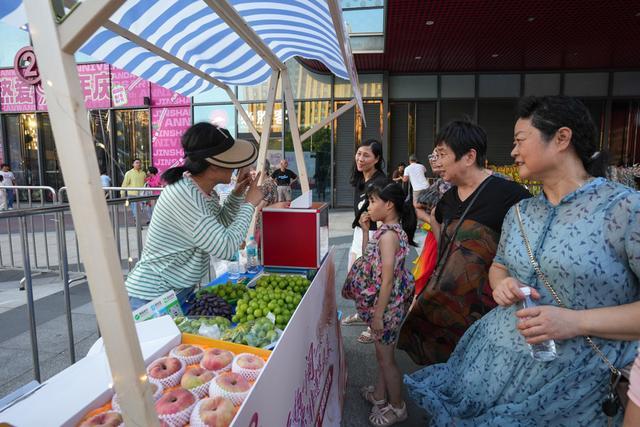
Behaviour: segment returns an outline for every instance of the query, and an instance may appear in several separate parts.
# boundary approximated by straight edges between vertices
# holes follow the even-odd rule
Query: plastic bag
[[[222,332],[217,324],[210,325],[202,323],[198,331],[198,335],[199,335],[215,339],[220,339],[222,335]]]

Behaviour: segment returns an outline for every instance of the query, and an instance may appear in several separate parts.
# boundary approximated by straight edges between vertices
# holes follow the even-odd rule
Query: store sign
[[[283,336],[269,359],[267,368],[263,370],[250,395],[244,403],[233,424],[234,427],[266,426],[334,426],[340,424],[346,386],[346,373],[340,326],[337,317],[334,254],[332,249],[316,275],[313,282],[294,314]]]
[[[108,64],[97,63],[95,64],[78,64],[77,67],[78,76],[84,96],[86,109],[102,109],[111,107],[110,94],[110,77]],[[40,84],[35,87],[35,92],[38,111],[47,111],[47,100]]]
[[[165,108],[152,108],[152,161],[154,166],[158,168],[160,173],[169,168],[180,165],[184,154],[181,145],[181,139],[182,135],[191,125],[191,107],[167,107]]]
[[[17,75],[22,81],[28,85],[37,85],[41,80],[38,68],[35,53],[30,45],[19,50],[14,58],[14,69]]]
[[[26,112],[35,110],[35,98],[34,91],[35,86],[25,83],[16,73],[14,69],[0,69],[0,103],[2,112]]]

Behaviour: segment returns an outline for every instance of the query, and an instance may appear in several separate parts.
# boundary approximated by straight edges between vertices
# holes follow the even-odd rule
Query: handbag
[[[609,392],[602,404],[602,411],[610,418],[616,415],[620,407],[625,408],[627,401],[626,397],[629,384],[629,374],[631,365],[621,370],[614,366],[589,336],[585,336],[584,338],[597,355],[602,359],[610,371],[609,388]],[[544,274],[541,270],[539,264],[535,258],[525,231],[521,215],[519,203],[515,205],[520,234],[522,238],[531,264],[535,272],[539,279],[549,291],[558,305],[563,308],[568,308],[551,285]]]
[[[446,234],[446,230],[448,226],[448,221],[445,221],[441,227],[440,238],[438,242],[438,256],[435,267],[432,274],[435,278],[434,283],[438,283],[441,277],[451,252],[456,235],[465,219],[470,209],[484,188],[492,178],[491,174],[483,181],[476,191],[473,197],[460,217],[452,234],[448,241],[443,245]],[[426,285],[422,290],[427,289]],[[428,281],[432,281],[430,277]],[[480,289],[478,293],[482,293]],[[417,297],[420,294],[416,294]]]

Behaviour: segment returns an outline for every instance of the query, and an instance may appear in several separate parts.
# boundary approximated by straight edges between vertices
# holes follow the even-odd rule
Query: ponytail
[[[175,167],[167,169],[162,175],[161,178],[164,181],[169,185],[173,184],[184,178],[183,177],[183,173],[187,172],[187,168],[183,166],[178,166],[180,167]]]
[[[606,177],[607,168],[608,166],[608,153],[605,151],[597,151],[584,161],[583,162],[586,170],[588,174],[594,177]]]
[[[189,172],[193,175],[197,175],[207,170],[211,165],[210,163],[203,159],[193,160],[187,157],[183,166],[174,167],[166,170],[162,175],[162,179],[169,185],[176,183],[182,179],[185,172]]]
[[[368,187],[367,192],[367,196],[375,195],[385,202],[389,201],[393,203],[403,229],[407,236],[409,244],[413,246],[417,246],[413,239],[416,231],[417,221],[415,210],[411,201],[406,199],[403,189],[398,183],[392,182],[383,187],[377,186],[374,184]]]
[[[410,245],[417,246],[414,240],[413,241],[414,237],[417,226],[417,218],[414,207],[412,201],[409,199],[404,201],[402,208],[401,217],[401,223],[402,227],[406,234]]]

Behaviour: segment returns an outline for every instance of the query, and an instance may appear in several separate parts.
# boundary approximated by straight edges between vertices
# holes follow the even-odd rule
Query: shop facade
[[[328,202],[334,207],[349,206],[352,200],[352,190],[349,181],[355,148],[363,139],[376,138],[383,141],[388,172],[414,152],[425,163],[439,128],[452,120],[466,118],[476,121],[486,130],[489,138],[488,161],[496,165],[511,164],[510,154],[516,103],[521,96],[563,94],[582,97],[599,127],[600,146],[610,151],[612,165],[632,165],[640,162],[640,153],[638,129],[640,122],[640,71],[590,71],[584,72],[506,73],[414,75],[390,75],[384,72],[359,75],[364,105],[365,127],[359,111],[352,109],[303,142],[304,157],[315,200]],[[77,67],[83,89],[99,166],[112,178],[113,185],[119,185],[134,158],[140,158],[145,169],[153,165],[162,171],[179,163],[181,158],[180,135],[192,122],[209,121],[229,129],[237,138],[254,139],[247,125],[237,112],[225,92],[217,88],[189,99],[105,63],[79,63]],[[59,166],[47,110],[48,100],[44,98],[41,83],[31,84],[23,79],[24,66],[16,56],[13,61],[23,67],[8,67],[5,59],[0,70],[0,136],[2,161],[10,164],[20,185],[46,185],[57,189],[65,184]],[[349,101],[353,94],[349,83],[333,76],[312,72],[293,59],[288,62],[301,134]],[[281,159],[286,158],[292,170],[297,170],[287,115],[281,102],[276,102],[267,156],[270,167],[276,169]],[[232,88],[258,130],[263,126],[268,88],[266,83],[258,86]],[[278,100],[282,100],[282,90],[278,88]]]

